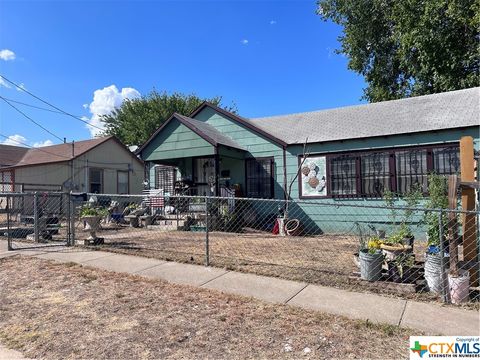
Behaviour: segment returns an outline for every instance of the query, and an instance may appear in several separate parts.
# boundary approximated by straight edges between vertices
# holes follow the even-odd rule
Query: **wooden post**
[[[458,277],[458,234],[457,213],[450,211],[448,214],[448,233],[450,260],[450,274],[455,277]],[[449,209],[454,211],[457,207],[457,199],[458,183],[456,175],[450,175],[448,179],[448,189]]]
[[[476,218],[474,214],[462,214],[463,236],[463,246],[464,260],[470,264],[478,264],[478,259],[477,230]],[[460,158],[461,180],[463,182],[473,182],[475,179],[473,138],[469,136],[465,136],[460,139]],[[466,211],[475,210],[475,190],[471,188],[462,187],[462,194],[461,198],[462,204],[462,209]],[[470,272],[471,286],[477,286],[478,282],[478,267],[476,266],[470,266]]]

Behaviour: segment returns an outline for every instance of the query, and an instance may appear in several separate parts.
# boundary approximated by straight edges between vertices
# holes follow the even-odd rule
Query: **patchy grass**
[[[27,357],[55,359],[79,358],[211,358],[407,358],[409,331],[392,326],[377,325],[282,305],[274,305],[247,298],[223,294],[215,291],[171,284],[158,280],[150,280],[135,276],[112,273],[70,264],[61,264],[39,259],[14,256],[0,260],[0,340],[7,346],[22,351]]]
[[[354,255],[358,250],[358,238],[351,235],[331,235],[279,237],[265,232],[241,233],[231,233],[214,231],[209,233],[209,253],[210,265],[226,269],[251,273],[358,291],[358,290],[426,301],[440,301],[440,297],[432,293],[418,292],[391,281],[382,281],[383,286],[360,280],[358,276],[359,269],[354,260]],[[106,244],[99,246],[91,246],[90,248],[114,252],[155,258],[164,260],[200,264],[205,264],[205,232],[163,230],[153,227],[148,229],[119,226],[111,228],[105,227],[96,234],[104,238]],[[418,241],[415,246],[416,258],[422,261],[426,243]],[[76,235],[80,244],[89,234],[85,230],[78,230]]]

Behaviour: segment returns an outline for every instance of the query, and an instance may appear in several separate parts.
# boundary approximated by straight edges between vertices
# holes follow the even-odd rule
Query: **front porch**
[[[146,163],[150,189],[163,189],[165,194],[172,195],[215,196],[234,197],[274,198],[274,164],[273,157],[259,159],[254,157],[242,146],[235,141],[207,123],[180,115],[175,113],[151,138],[140,150],[141,156]]]

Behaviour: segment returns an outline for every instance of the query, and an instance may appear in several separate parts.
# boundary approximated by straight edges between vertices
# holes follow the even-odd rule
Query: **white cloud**
[[[32,144],[31,142],[27,142],[27,138],[19,134],[14,134],[16,135],[11,135],[6,139],[0,142],[0,144],[16,146],[28,146],[30,143],[30,146],[38,148],[38,147],[42,147],[54,145],[54,143],[50,140],[41,141],[35,142]]]
[[[44,141],[36,142],[31,146],[36,147],[42,147],[54,145],[54,143],[50,140],[46,140]]]
[[[4,49],[0,50],[0,59],[6,61],[10,61],[15,59],[16,57],[15,53],[12,51],[8,49]]]
[[[84,109],[86,109],[90,106],[88,105],[90,104],[86,103],[82,105]]]
[[[248,39],[242,39],[241,42],[241,44],[246,45],[250,42],[249,41]]]
[[[0,87],[10,88],[11,87],[4,79],[0,77]]]
[[[274,25],[278,22],[274,20],[270,20],[269,24],[270,22],[270,25]]]
[[[110,114],[115,109],[120,107],[124,100],[129,99],[137,98],[141,96],[137,90],[133,88],[122,88],[120,92],[115,85],[111,85],[102,89],[95,90],[93,100],[88,106],[92,115],[90,119],[86,118],[89,123],[95,127],[87,125],[92,137],[99,135],[101,131],[99,128],[103,129],[104,125],[101,120],[101,116]]]
[[[10,145],[17,146],[22,146],[21,142],[22,143],[25,143],[27,139],[24,136],[17,134],[13,135],[7,136],[9,137],[0,143],[6,145]]]
[[[18,91],[26,90],[26,88],[24,84],[25,83],[20,83],[18,87],[15,89]]]

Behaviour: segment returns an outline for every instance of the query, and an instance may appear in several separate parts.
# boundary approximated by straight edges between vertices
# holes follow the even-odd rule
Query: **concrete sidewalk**
[[[361,293],[269,277],[230,271],[218,268],[171,262],[135,256],[116,254],[109,252],[68,249],[45,248],[41,250],[30,251],[24,250],[6,253],[0,248],[0,257],[20,254],[64,262],[73,262],[106,270],[166,280],[173,283],[191,285],[239,295],[252,297],[269,302],[286,304],[333,314],[380,323],[402,326],[420,330],[432,335],[479,335],[480,323],[479,312],[435,304],[406,300],[367,293]]]

